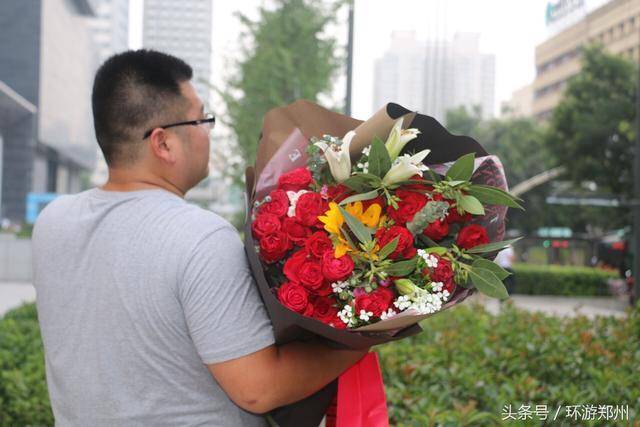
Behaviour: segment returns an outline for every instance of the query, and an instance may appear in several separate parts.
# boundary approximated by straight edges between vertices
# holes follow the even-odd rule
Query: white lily
[[[387,172],[382,181],[384,185],[389,185],[410,179],[413,176],[417,174],[422,176],[423,171],[430,169],[422,163],[425,157],[429,154],[430,150],[427,149],[419,152],[411,156],[406,154],[397,158],[388,172]]]
[[[338,183],[342,182],[349,178],[351,174],[351,162],[349,148],[352,140],[356,134],[354,131],[350,131],[343,137],[341,145],[333,144],[329,145],[321,141],[315,144],[322,149],[329,165],[332,176]]]
[[[395,123],[390,133],[385,145],[390,157],[391,161],[394,161],[407,143],[416,138],[420,132],[417,128],[402,129],[403,118],[399,118]]]

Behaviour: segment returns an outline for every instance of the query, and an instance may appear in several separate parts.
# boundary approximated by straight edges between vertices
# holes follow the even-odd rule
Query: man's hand
[[[364,356],[369,350],[335,350],[317,342],[295,342],[282,346],[272,346],[243,357],[220,363],[207,365],[209,370],[225,392],[239,407],[254,413],[264,413],[281,406],[301,400],[319,390]]]

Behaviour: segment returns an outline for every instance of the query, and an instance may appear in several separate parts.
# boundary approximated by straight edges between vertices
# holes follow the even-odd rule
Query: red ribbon
[[[338,379],[337,410],[333,404],[327,412],[326,427],[388,427],[389,423],[384,386],[377,354],[372,351],[343,373]]]

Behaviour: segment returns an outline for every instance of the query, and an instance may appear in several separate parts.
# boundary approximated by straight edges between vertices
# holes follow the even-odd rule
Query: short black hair
[[[181,120],[178,116],[187,106],[185,98],[181,94],[179,84],[192,78],[193,72],[189,65],[177,57],[153,50],[143,49],[119,53],[107,59],[97,71],[94,82],[92,96],[92,106],[96,138],[109,166],[129,164],[135,161],[139,149],[142,145],[143,134],[150,127],[163,125],[165,120]]]

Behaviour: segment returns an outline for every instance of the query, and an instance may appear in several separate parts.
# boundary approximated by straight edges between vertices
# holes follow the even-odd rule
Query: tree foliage
[[[264,114],[273,107],[285,105],[301,98],[317,101],[318,95],[327,92],[331,89],[332,78],[338,69],[340,62],[335,38],[326,35],[327,28],[333,21],[340,3],[329,3],[318,0],[275,0],[272,7],[260,7],[258,20],[254,21],[242,14],[237,14],[243,27],[241,52],[242,56],[227,84],[227,90],[222,94],[228,113],[227,121],[236,137],[239,153],[246,164],[254,163],[256,150]]]
[[[571,79],[560,103],[553,112],[546,140],[549,151],[557,164],[566,166],[571,181],[577,184],[587,181],[595,182],[601,190],[620,196],[630,197],[633,190],[633,175],[632,170],[634,133],[636,79],[634,64],[624,58],[607,53],[598,45],[586,47],[583,52],[581,72]]]

